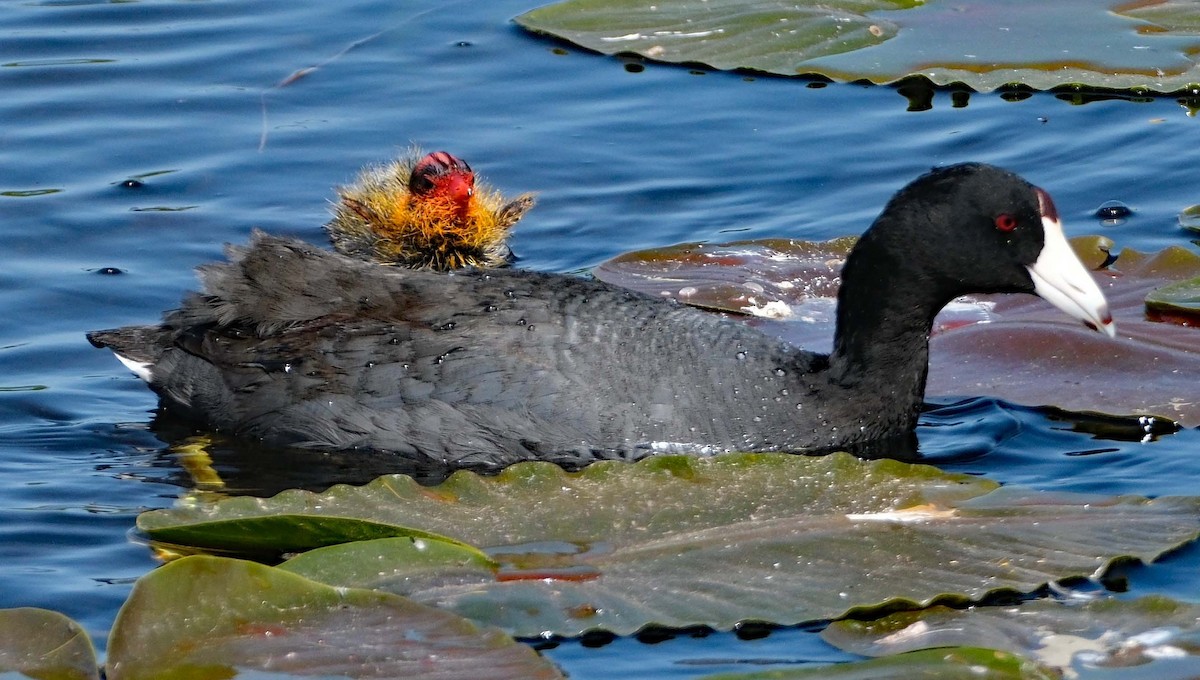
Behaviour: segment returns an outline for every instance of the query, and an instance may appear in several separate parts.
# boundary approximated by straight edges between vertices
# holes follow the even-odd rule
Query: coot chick
[[[897,193],[850,253],[843,271],[834,348],[830,356],[804,351],[711,313],[574,276],[505,269],[441,273],[382,267],[295,241],[256,233],[246,247],[229,247],[229,261],[201,267],[202,292],[191,294],[159,324],[90,333],[93,345],[110,348],[157,392],[167,408],[235,435],[257,438],[270,445],[393,452],[412,461],[485,468],[536,458],[574,467],[599,459],[632,459],[667,452],[706,454],[732,450],[828,451],[911,437],[923,402],[931,324],[938,311],[955,297],[970,293],[1035,293],[1111,337],[1115,332],[1105,299],[1066,241],[1050,196],[1012,173],[979,163],[932,170]]]
[[[466,162],[444,151],[422,155],[414,148],[402,158],[386,166],[366,168],[354,184],[339,188],[333,218],[325,227],[336,250],[344,254],[382,264],[443,271],[470,266],[491,267],[505,266],[513,259],[506,241],[512,228],[535,203],[531,194],[524,194],[511,201],[482,182],[477,182],[475,174]]]

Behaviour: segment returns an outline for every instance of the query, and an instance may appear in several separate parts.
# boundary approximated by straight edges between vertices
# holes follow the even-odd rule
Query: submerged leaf
[[[19,673],[26,677],[48,680],[99,680],[99,666],[90,638],[78,623],[59,613],[37,608],[0,609],[0,675]]]
[[[483,629],[452,614],[436,610],[387,593],[330,587],[272,567],[224,558],[194,556],[175,561],[141,578],[119,614],[110,638],[107,671],[108,680],[233,678],[241,672],[270,671],[273,677],[332,676],[342,678],[419,677],[436,679],[477,678],[484,667],[489,678],[562,678],[556,669],[530,649],[494,629]]]
[[[1200,52],[1200,10],[1191,2],[1133,2],[1115,7],[1112,0],[1063,0],[1045,3],[1010,0],[911,1],[907,0],[837,0],[815,4],[778,3],[765,0],[660,0],[652,4],[628,0],[569,0],[521,14],[515,21],[528,30],[561,38],[605,54],[633,53],[662,62],[704,64],[720,69],[741,68],[787,76],[818,75],[836,79],[890,83],[917,75],[940,85],[963,83],[982,92],[1015,83],[1039,89],[1067,86],[1171,92],[1196,88],[1200,74],[1194,55]]]
[[[519,636],[572,635],[599,628],[626,635],[650,624],[728,628],[744,620],[766,620],[785,624],[839,617],[858,610],[898,603],[923,606],[941,600],[968,601],[1002,590],[1027,592],[1053,580],[1094,575],[1118,558],[1149,560],[1198,535],[1200,500],[1172,498],[1154,500],[1056,495],[998,487],[990,481],[892,461],[863,462],[845,454],[814,458],[777,454],[733,454],[707,458],[660,456],[637,463],[601,462],[573,474],[547,463],[520,463],[491,478],[460,471],[439,487],[423,488],[403,476],[387,476],[363,487],[338,486],[323,494],[287,492],[268,500],[228,499],[209,507],[150,512],[139,517],[139,527],[153,536],[178,524],[200,527],[221,520],[253,521],[274,514],[317,513],[415,526],[483,547],[500,566],[499,572],[461,562],[439,575],[427,565],[394,563],[385,541],[334,546],[289,568],[343,586],[387,589],[503,628]]]
[[[1161,597],[1147,597],[1132,601],[1101,599],[1084,603],[1040,600],[1011,607],[975,607],[965,610],[936,607],[918,611],[900,612],[872,621],[838,621],[821,633],[826,641],[846,651],[867,656],[886,656],[919,650],[962,645],[987,647],[1027,656],[1051,667],[1065,669],[1077,662],[1108,668],[1139,666],[1157,659],[1200,655],[1200,606],[1177,602]]]

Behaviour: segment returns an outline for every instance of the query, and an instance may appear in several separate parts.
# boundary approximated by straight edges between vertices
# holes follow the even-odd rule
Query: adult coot
[[[509,202],[499,192],[476,180],[475,174],[466,162],[444,151],[422,155],[415,149],[391,164],[365,169],[354,184],[339,188],[333,219],[325,226],[334,247],[343,254],[384,264],[444,271],[469,266],[496,267],[508,264],[513,258],[506,241],[510,230],[534,204],[532,195],[524,194]]]
[[[1103,295],[1067,243],[1050,196],[1012,173],[980,163],[933,170],[898,192],[851,252],[844,267],[834,348],[830,355],[807,352],[710,313],[574,276],[511,270],[479,270],[445,273],[382,267],[291,240],[256,233],[246,247],[229,247],[229,261],[201,267],[202,292],[191,294],[159,324],[90,333],[92,344],[110,348],[157,392],[168,409],[206,422],[219,430],[281,446],[386,451],[414,460],[486,468],[533,458],[574,466],[598,459],[634,459],[661,452],[712,453],[730,450],[823,451],[911,437],[923,401],[931,323],[942,306],[963,293],[1037,293],[1072,316],[1113,336],[1115,330]]]

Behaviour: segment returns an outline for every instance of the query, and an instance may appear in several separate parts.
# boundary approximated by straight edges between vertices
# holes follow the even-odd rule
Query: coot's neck
[[[905,429],[913,427],[922,405],[928,368],[929,338],[934,317],[951,298],[939,282],[930,279],[911,243],[904,238],[905,230],[889,228],[886,214],[861,238],[847,259],[838,296],[837,323],[829,374],[830,382],[857,393],[870,394],[874,403],[885,403],[891,412],[870,414],[884,430]]]

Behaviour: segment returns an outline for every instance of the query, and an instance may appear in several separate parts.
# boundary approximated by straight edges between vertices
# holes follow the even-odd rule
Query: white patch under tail
[[[153,363],[148,362],[142,362],[130,359],[118,353],[114,352],[114,356],[124,365],[136,375],[147,383],[151,383]]]

